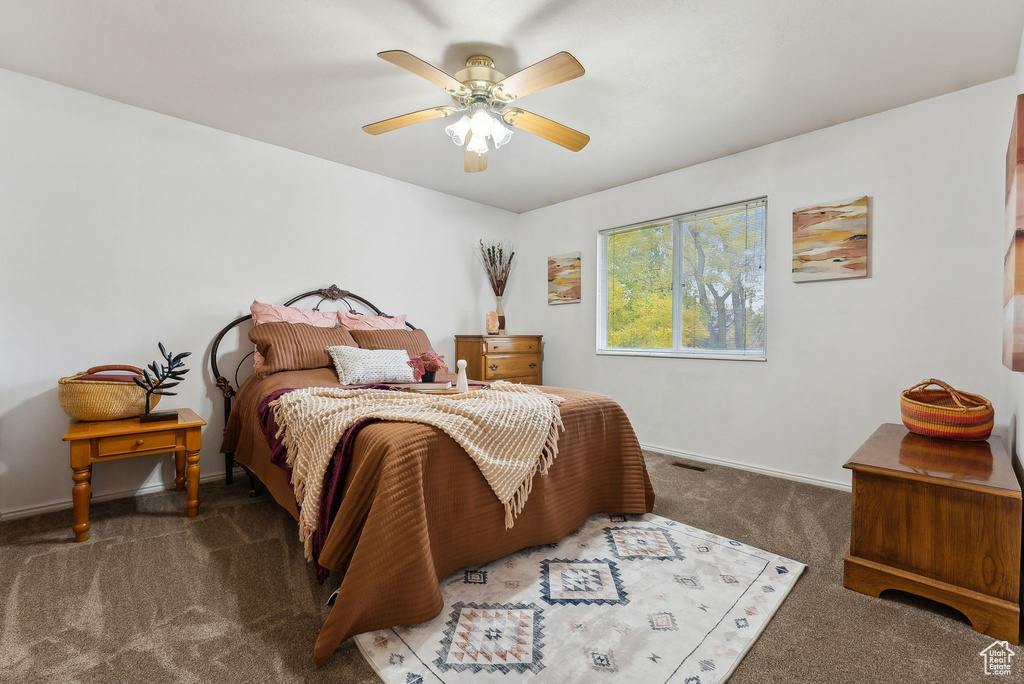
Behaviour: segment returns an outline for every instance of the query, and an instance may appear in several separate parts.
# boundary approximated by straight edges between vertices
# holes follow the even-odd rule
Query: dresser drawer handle
[[[492,364],[488,367],[493,371],[495,371],[497,370],[499,366],[496,364]]]
[[[137,445],[135,446],[141,446],[144,444],[144,440],[142,439],[138,439],[135,444]]]
[[[530,363],[528,367],[532,369],[535,368],[537,364],[535,363]]]

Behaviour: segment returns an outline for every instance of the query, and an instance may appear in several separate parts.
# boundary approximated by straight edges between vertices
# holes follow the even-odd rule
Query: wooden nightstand
[[[542,335],[455,335],[456,359],[467,359],[467,374],[469,379],[481,381],[502,380],[538,385],[542,384]]]
[[[965,614],[976,631],[1018,644],[1020,612],[1019,604],[1022,510],[1021,488],[1002,440],[994,436],[987,442],[958,442],[913,435],[903,425],[883,424],[843,467],[853,470],[852,521],[850,551],[844,558],[844,586],[876,598],[886,589],[902,590],[946,604]]]
[[[177,421],[142,423],[136,418],[111,421],[87,422],[72,421],[62,440],[70,443],[70,464],[73,474],[74,535],[76,543],[89,539],[89,510],[91,491],[90,483],[93,463],[111,461],[143,455],[174,452],[176,459],[176,491],[187,490],[187,515],[194,518],[199,512],[198,490],[200,467],[201,429],[207,423],[189,409],[179,409]]]

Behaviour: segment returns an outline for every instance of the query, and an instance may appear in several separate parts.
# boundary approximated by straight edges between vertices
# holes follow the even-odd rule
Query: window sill
[[[747,355],[724,352],[720,353],[710,352],[686,352],[667,350],[621,349],[597,349],[596,355],[619,356],[652,357],[720,360],[766,362],[766,355]]]

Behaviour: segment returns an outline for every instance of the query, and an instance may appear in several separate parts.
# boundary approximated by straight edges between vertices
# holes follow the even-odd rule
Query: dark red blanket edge
[[[346,430],[335,449],[324,477],[317,526],[313,536],[312,545],[313,560],[319,583],[323,584],[331,571],[319,565],[320,553],[326,541],[330,526],[341,505],[341,494],[348,466],[352,459],[356,438],[360,430],[367,425],[379,421],[371,418],[365,418],[357,421]],[[292,468],[288,465],[286,448],[278,435],[279,427],[269,404],[284,394],[292,391],[296,388],[282,388],[267,395],[258,405],[258,420],[271,451],[271,462],[285,470],[290,482]]]

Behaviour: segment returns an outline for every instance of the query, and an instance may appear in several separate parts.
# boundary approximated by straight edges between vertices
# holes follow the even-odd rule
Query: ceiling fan
[[[496,69],[492,58],[482,55],[469,57],[464,68],[452,76],[405,51],[391,50],[378,53],[379,57],[440,86],[451,96],[455,105],[444,105],[409,113],[363,126],[363,130],[373,136],[425,121],[452,116],[457,113],[466,112],[459,120],[444,129],[458,146],[465,145],[465,172],[470,173],[484,171],[487,165],[488,137],[496,150],[509,142],[513,132],[503,124],[531,133],[575,152],[581,150],[590,140],[588,135],[509,104],[531,93],[581,76],[586,72],[573,56],[563,51],[507,77]]]

